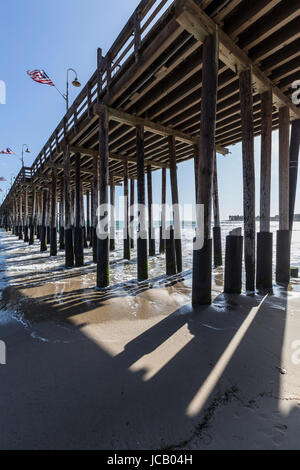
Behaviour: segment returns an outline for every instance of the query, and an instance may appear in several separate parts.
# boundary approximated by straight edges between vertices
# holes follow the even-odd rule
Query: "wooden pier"
[[[97,267],[97,287],[109,287],[109,253],[114,250],[115,218],[114,211],[97,214],[98,203],[102,207],[110,201],[114,204],[115,186],[124,184],[124,195],[134,200],[134,184],[137,180],[137,204],[145,204],[147,179],[149,227],[145,227],[145,212],[141,216],[137,239],[137,279],[142,282],[148,278],[148,256],[154,256],[152,201],[152,171],[162,171],[162,203],[166,197],[166,176],[169,169],[174,215],[178,210],[179,196],[177,176],[177,166],[185,160],[194,159],[196,201],[204,206],[204,247],[194,253],[193,280],[193,306],[211,303],[211,278],[214,246],[214,264],[222,265],[219,200],[216,154],[228,158],[228,146],[242,142],[244,197],[244,234],[246,289],[270,288],[272,283],[272,237],[270,233],[270,204],[271,192],[272,130],[279,129],[279,185],[280,225],[277,238],[276,280],[285,285],[289,282],[290,256],[290,233],[296,194],[300,109],[292,100],[292,83],[300,77],[300,0],[142,0],[105,57],[98,48],[97,68],[36,158],[31,168],[22,168],[0,209],[2,224],[30,244],[39,236],[42,251],[46,251],[50,242],[49,256],[55,256],[58,249],[65,249],[66,267],[84,265],[83,246],[90,242]],[[255,192],[254,137],[261,135],[260,233],[256,237],[255,220]],[[174,217],[176,272],[182,271],[182,259],[179,217]],[[127,205],[125,230],[128,240],[124,242],[124,258],[129,260],[133,237],[128,225],[134,218]],[[166,245],[163,236],[168,230],[163,211],[159,253],[164,253]],[[211,228],[214,219],[214,244]],[[292,124],[292,137],[290,146],[290,124]],[[59,204],[59,227],[56,221]]]

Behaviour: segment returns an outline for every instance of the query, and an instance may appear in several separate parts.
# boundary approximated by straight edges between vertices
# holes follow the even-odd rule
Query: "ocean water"
[[[37,240],[33,246],[29,246],[15,237],[2,231],[0,235],[0,291],[9,284],[14,285],[19,284],[21,276],[29,273],[34,277],[42,277],[45,282],[52,282],[53,275],[65,271],[64,264],[64,252],[59,252],[57,257],[50,258],[48,253],[40,253],[39,244]],[[112,285],[136,280],[136,248],[131,251],[131,262],[123,260],[123,231],[119,228],[116,232],[116,250],[110,254],[111,267],[110,274]],[[192,267],[194,227],[190,224],[186,224],[182,232],[183,270],[188,279]],[[87,285],[92,282],[95,275],[95,266],[92,261],[91,249],[85,249],[85,267],[68,270],[69,274],[79,272],[82,276],[82,283]],[[154,257],[149,258],[149,278],[158,278],[165,274],[165,256],[158,254]],[[300,222],[295,222],[292,241],[291,264],[300,268]],[[240,222],[223,221],[221,226],[222,234],[223,256],[225,255],[225,249],[226,237],[231,230],[242,226]],[[276,258],[276,232],[278,228],[278,222],[271,222],[271,230],[274,235],[274,273]],[[159,249],[159,230],[156,228],[156,248],[157,254]],[[219,268],[215,273],[221,273]],[[256,228],[259,230],[259,223]]]
[[[65,292],[78,289],[82,290],[89,289],[89,294],[96,284],[96,269],[92,259],[92,248],[85,249],[85,266],[80,268],[65,269],[64,251],[58,252],[58,256],[50,258],[49,253],[41,253],[38,239],[32,247],[10,234],[1,230],[0,235],[0,289],[1,293],[7,286],[14,286],[22,289],[35,287],[39,289],[45,287],[51,298],[57,302],[63,304],[65,300]],[[194,231],[192,224],[187,224],[182,232],[183,264],[183,272],[179,279],[184,282],[172,283],[179,278],[165,278],[165,256],[158,254],[154,257],[149,258],[149,288],[168,286],[168,300],[179,307],[190,304],[191,298],[193,241]],[[137,271],[136,264],[136,249],[132,250],[132,256],[130,261],[122,260],[123,250],[122,229],[116,231],[116,251],[110,254],[110,281],[114,296],[120,296],[132,314],[132,318],[135,318],[140,307],[137,295],[139,288],[136,278]],[[32,337],[40,341],[63,341],[64,331],[61,339],[55,330],[55,338],[48,338],[41,329],[26,319],[18,307],[1,306],[0,311],[0,327],[11,322],[16,322],[23,328],[27,329]],[[291,259],[294,266],[300,267],[300,222],[296,222],[293,235]],[[212,282],[213,297],[219,296],[223,289],[223,267],[213,270]],[[222,222],[222,241],[224,254],[226,238],[230,231],[241,226],[241,222]],[[217,310],[226,310],[226,302],[220,297],[214,301]],[[298,279],[292,281],[292,289],[297,296],[300,291],[300,284]],[[164,309],[164,301],[152,306],[152,310],[161,313]],[[278,222],[273,222],[271,226],[275,242]],[[160,231],[156,230],[156,248],[158,253],[159,245],[158,236]],[[274,242],[274,264],[276,260],[276,246]],[[280,291],[275,289],[275,295],[281,295]],[[293,291],[288,294],[293,296]],[[275,264],[273,271],[275,273]]]

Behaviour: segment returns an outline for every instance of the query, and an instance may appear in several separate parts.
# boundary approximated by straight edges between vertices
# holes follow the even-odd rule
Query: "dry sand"
[[[133,281],[126,287],[119,285],[107,291],[94,290],[94,267],[90,264],[82,270],[65,270],[57,265],[45,268],[45,258],[39,254],[39,246],[24,250],[14,237],[2,233],[1,248],[4,292],[0,320],[0,339],[7,344],[7,364],[0,367],[0,449],[287,449],[300,449],[300,284],[296,280],[288,291],[277,289],[274,295],[228,296],[220,294],[222,273],[215,273],[215,300],[212,306],[193,311],[190,306],[190,274],[186,273],[185,278],[169,280],[162,278],[140,285]]]

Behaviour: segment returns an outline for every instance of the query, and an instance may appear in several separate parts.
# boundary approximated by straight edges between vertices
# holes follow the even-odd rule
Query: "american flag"
[[[10,155],[14,155],[14,153],[10,148],[6,148],[8,149],[3,150],[0,152],[1,154]]]
[[[0,181],[3,182],[7,181],[4,177],[0,177]]]
[[[52,86],[56,86],[48,76],[44,70],[34,70],[30,72],[31,71],[27,70],[27,74],[35,81],[39,83],[46,84]]]

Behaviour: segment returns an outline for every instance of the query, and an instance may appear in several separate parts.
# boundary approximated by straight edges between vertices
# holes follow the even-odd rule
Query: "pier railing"
[[[17,189],[20,184],[31,181],[32,175],[32,168],[28,167],[22,167],[14,181],[9,193],[12,192],[12,194],[14,190]]]
[[[35,160],[31,168],[33,178],[47,161],[51,160],[53,154],[61,151],[60,145],[72,131],[76,134],[77,127],[79,120],[90,119],[93,114],[93,106],[105,93],[108,89],[112,80],[117,78],[117,75],[121,75],[128,62],[134,60],[138,62],[141,45],[153,27],[164,14],[167,9],[173,4],[174,0],[142,0],[133,14],[106,55],[107,56],[98,58],[97,69],[74,101],[69,110],[50,137]]]

